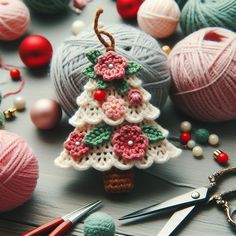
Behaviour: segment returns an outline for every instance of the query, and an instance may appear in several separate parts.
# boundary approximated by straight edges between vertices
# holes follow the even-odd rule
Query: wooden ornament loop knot
[[[94,30],[99,40],[104,46],[106,49],[106,51],[115,51],[115,41],[112,35],[109,33],[103,30],[99,30],[98,23],[99,18],[102,13],[103,13],[103,9],[101,8],[99,8],[96,13],[94,23]],[[104,35],[108,37],[110,41],[110,45],[103,37]]]

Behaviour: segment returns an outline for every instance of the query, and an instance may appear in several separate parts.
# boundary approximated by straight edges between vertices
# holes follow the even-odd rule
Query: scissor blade
[[[162,229],[157,235],[158,236],[169,236],[173,233],[174,233],[184,220],[193,210],[196,206],[194,205],[180,210],[174,213]]]
[[[71,215],[69,215],[71,216],[67,219],[73,223],[75,223],[81,218],[85,215],[89,213],[96,208],[101,205],[102,201],[100,200],[95,202],[94,202],[87,205],[83,207],[82,208]]]
[[[192,205],[202,201],[206,200],[208,193],[208,188],[204,187],[202,187],[194,190],[185,194],[181,195],[162,203],[153,205],[134,212],[121,217],[119,220],[123,220],[128,219],[145,216],[146,215],[150,215],[155,213],[157,214],[161,212],[171,211],[179,208]]]

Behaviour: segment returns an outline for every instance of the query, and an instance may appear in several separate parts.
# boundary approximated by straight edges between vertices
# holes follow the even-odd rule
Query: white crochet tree
[[[92,50],[85,55],[92,64],[82,72],[90,79],[84,88],[84,92],[77,98],[78,110],[69,122],[76,128],[69,136],[64,145],[64,150],[54,162],[61,167],[73,167],[79,170],[85,170],[91,167],[106,173],[104,179],[105,189],[110,192],[119,192],[128,191],[133,188],[133,167],[144,169],[148,168],[154,163],[163,163],[173,157],[179,155],[181,151],[166,140],[168,132],[155,122],[160,113],[159,109],[150,104],[151,94],[142,88],[142,82],[134,75],[143,68],[136,63],[127,61],[123,56],[118,55],[115,51],[115,42],[112,36],[108,33],[98,29],[97,25],[99,16],[103,10],[99,10],[96,15],[94,28],[98,38],[105,47],[107,51],[104,56],[99,50]],[[110,39],[111,44],[107,43],[102,36],[106,35]]]

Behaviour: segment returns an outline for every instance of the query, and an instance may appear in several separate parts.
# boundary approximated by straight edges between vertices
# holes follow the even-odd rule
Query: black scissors
[[[206,187],[202,187],[189,192],[185,194],[181,195],[162,203],[153,205],[139,210],[124,216],[118,220],[135,219],[143,218],[145,216],[157,214],[169,211],[175,211],[175,212],[157,236],[167,236],[172,235],[183,222],[192,211],[200,205],[209,203],[214,202],[218,205],[223,208],[227,220],[236,230],[236,223],[232,215],[236,212],[230,210],[229,202],[224,199],[231,196],[236,193],[236,189],[231,190],[226,192],[218,193],[211,195],[211,193],[216,186],[218,181],[220,177],[225,175],[236,171],[236,167],[230,167],[217,172],[209,176],[210,186]]]

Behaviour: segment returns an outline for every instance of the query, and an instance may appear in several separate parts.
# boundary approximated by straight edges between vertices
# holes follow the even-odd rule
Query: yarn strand
[[[103,9],[101,8],[99,8],[96,13],[94,21],[94,30],[99,40],[105,47],[107,51],[115,51],[115,41],[112,35],[109,33],[103,30],[99,30],[98,24],[98,20],[100,16],[103,12]],[[106,43],[106,40],[101,36],[104,35],[108,37],[111,43],[110,45],[107,41]]]
[[[25,79],[24,81],[23,77],[20,76],[19,81],[20,81],[20,85],[19,88],[14,91],[8,92],[3,95],[3,99],[4,98],[8,96],[17,94],[21,92],[24,86],[25,82]],[[13,68],[9,66],[4,63],[2,57],[0,57],[0,68],[2,68],[9,71]]]

